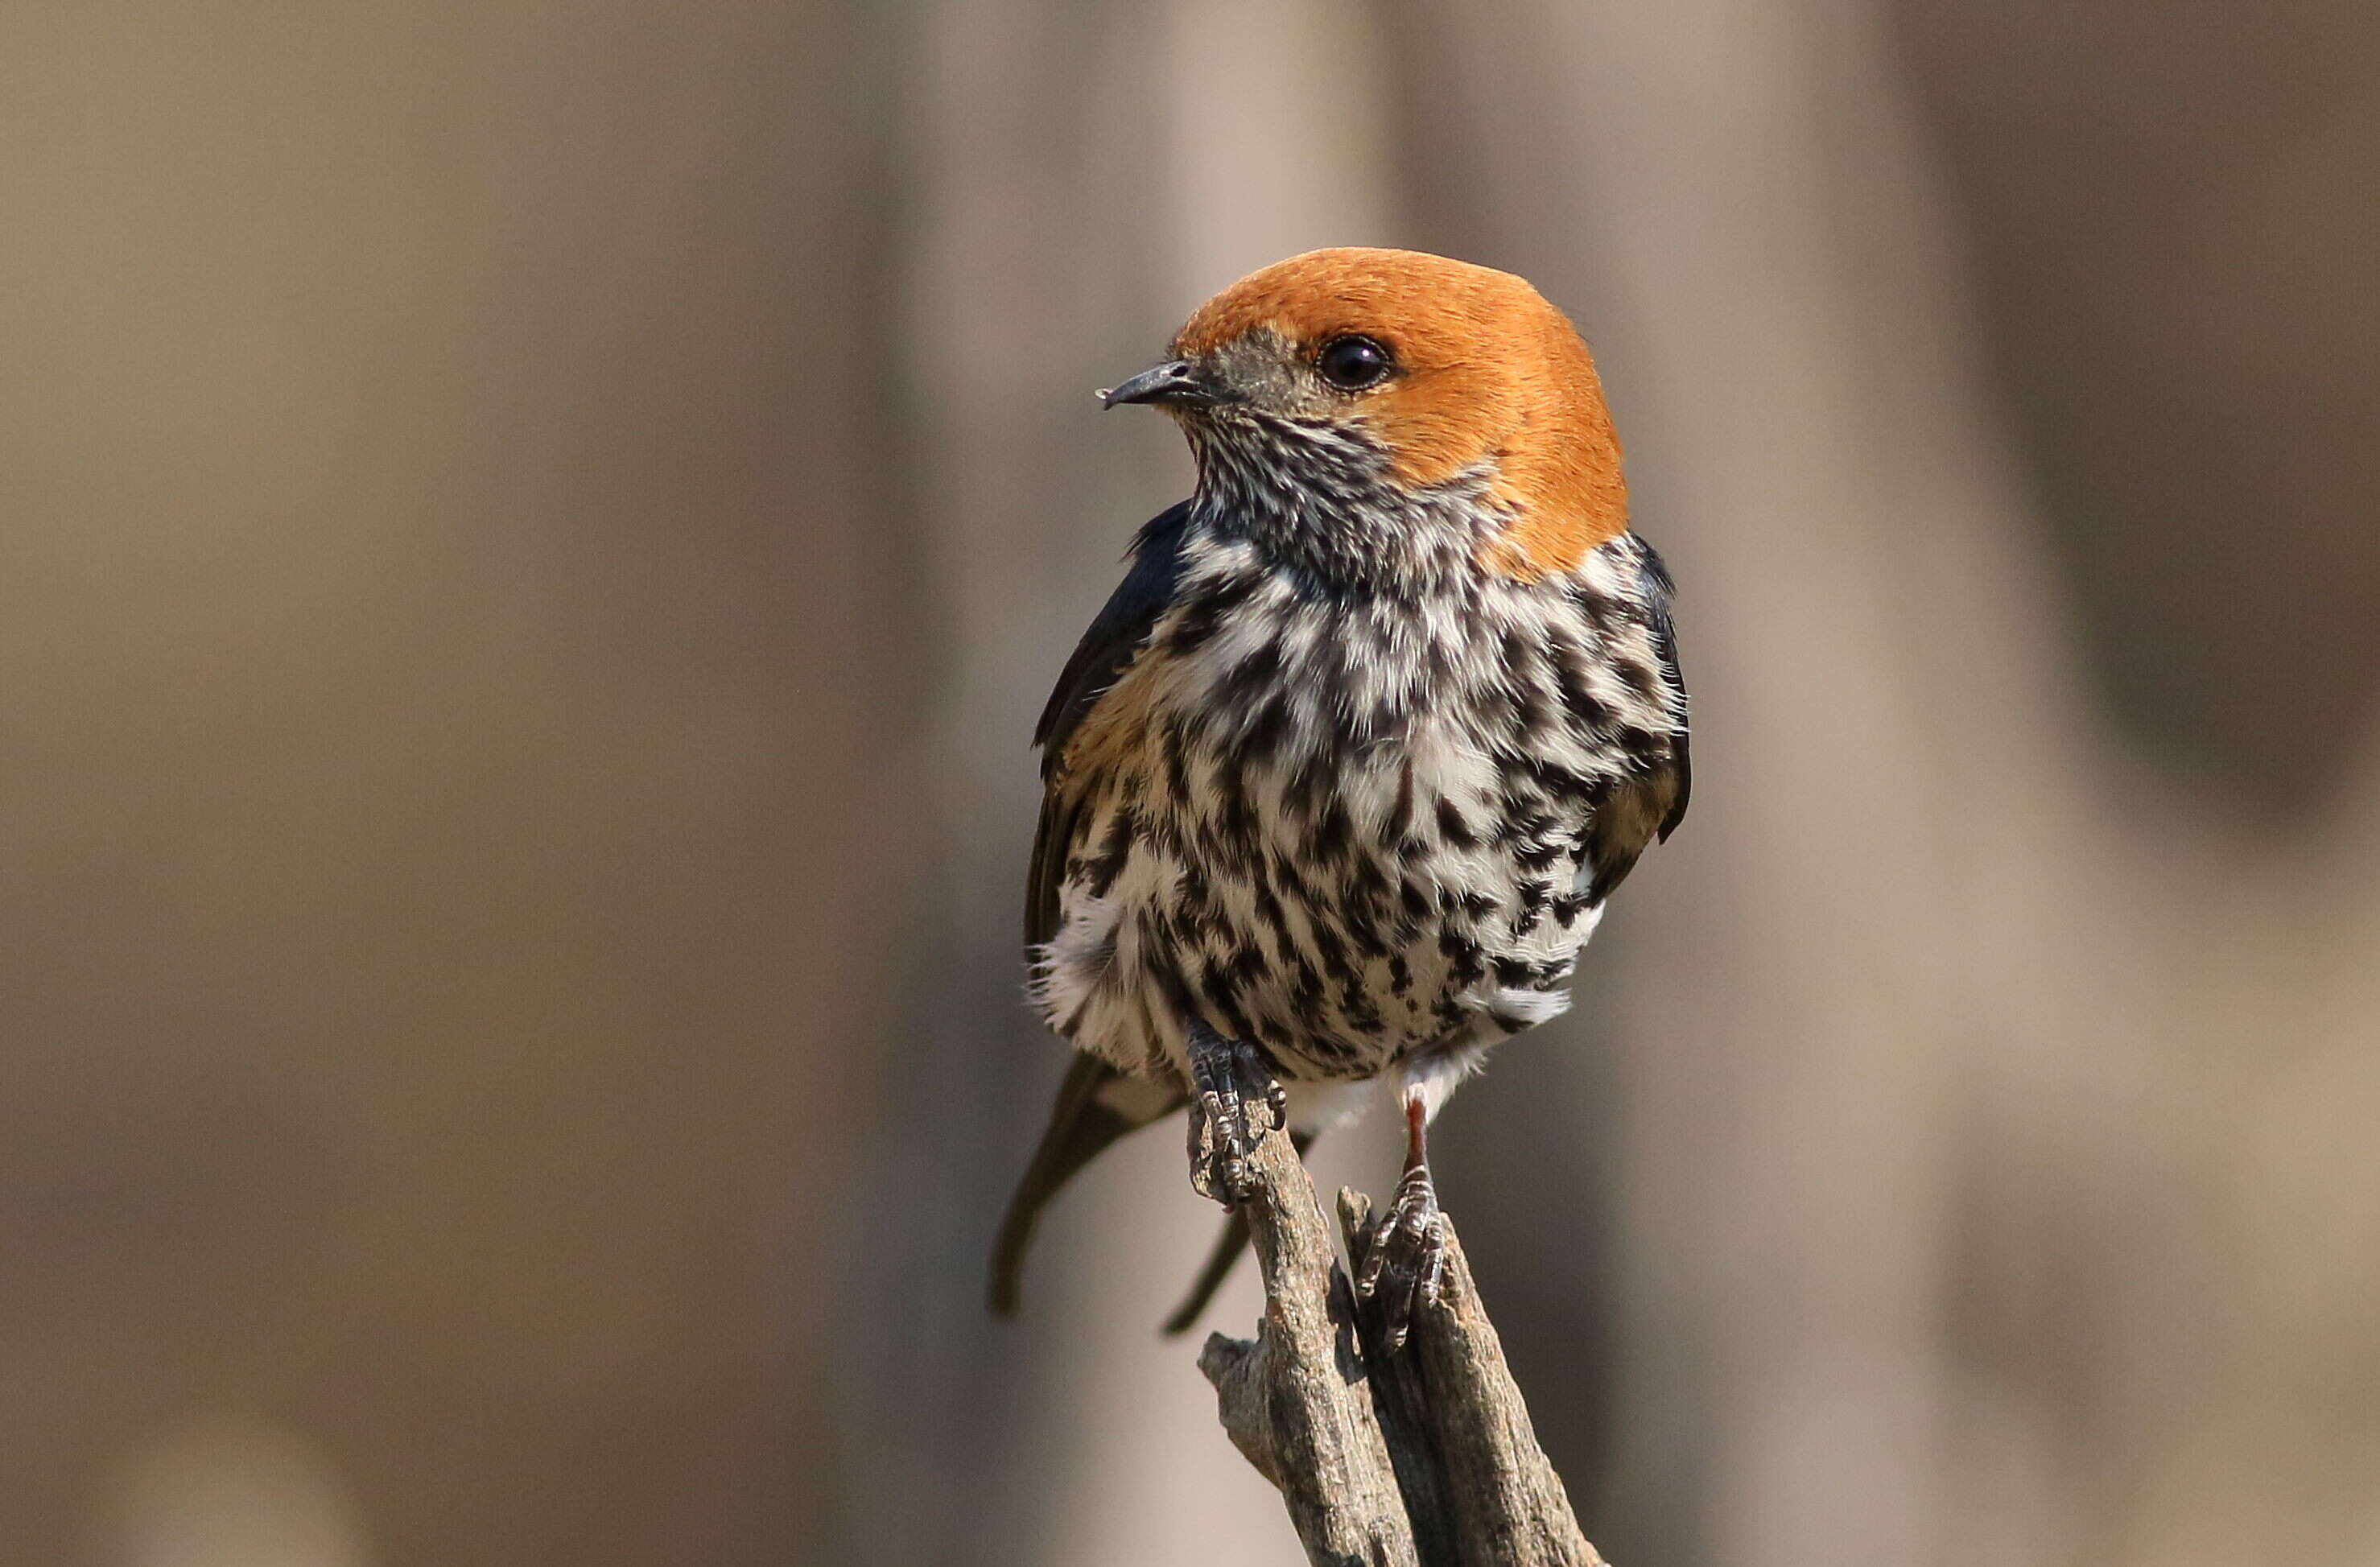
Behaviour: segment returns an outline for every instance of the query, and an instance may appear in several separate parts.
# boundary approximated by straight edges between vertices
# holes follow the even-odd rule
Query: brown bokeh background
[[[2380,14],[2356,3],[1230,0],[1196,5],[682,3],[93,4],[0,8],[0,1561],[159,1567],[1294,1561],[1278,1507],[1220,1438],[1189,1349],[1151,1331],[1209,1230],[1168,1135],[1133,1143],[1054,1211],[1024,1323],[981,1319],[980,1252],[1062,1061],[1018,1009],[1014,907],[1035,785],[1023,735],[1134,524],[1181,493],[1188,468],[1161,419],[1096,416],[1089,391],[1144,363],[1189,306],[1246,268],[1322,242],[1411,243],[1526,273],[1589,332],[1629,442],[1637,520],[1674,564],[1698,726],[1694,815],[1639,872],[1588,960],[1572,1017],[1511,1049],[1441,1121],[1446,1195],[1590,1533],[1629,1565],[2380,1563]],[[1325,1170],[1378,1184],[1381,1150],[1352,1136]],[[1214,1320],[1244,1329],[1255,1297],[1241,1279]]]

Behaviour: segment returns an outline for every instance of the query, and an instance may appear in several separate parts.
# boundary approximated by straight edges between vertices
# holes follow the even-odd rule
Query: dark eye
[[[1390,349],[1377,341],[1360,334],[1337,337],[1325,345],[1316,358],[1316,369],[1322,378],[1339,390],[1353,392],[1373,387],[1387,378],[1395,366]]]

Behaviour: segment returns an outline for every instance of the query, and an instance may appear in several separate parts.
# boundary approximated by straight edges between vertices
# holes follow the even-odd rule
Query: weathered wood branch
[[[1217,1391],[1222,1426],[1241,1452],[1281,1491],[1293,1524],[1317,1567],[1604,1567],[1577,1525],[1560,1480],[1540,1449],[1458,1242],[1451,1236],[1439,1305],[1418,1309],[1406,1347],[1392,1354],[1382,1345],[1377,1310],[1355,1297],[1310,1179],[1285,1136],[1265,1136],[1252,1162],[1257,1184],[1246,1205],[1266,1293],[1266,1311],[1253,1342],[1211,1335],[1198,1365]],[[1342,1191],[1339,1229],[1352,1260],[1359,1264],[1373,1234],[1368,1198]]]

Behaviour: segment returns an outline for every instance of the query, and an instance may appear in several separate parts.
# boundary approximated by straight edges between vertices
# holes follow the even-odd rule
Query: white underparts
[[[1660,680],[1633,540],[1610,541],[1569,577],[1523,584],[1450,563],[1433,590],[1415,595],[1322,594],[1247,541],[1194,529],[1184,543],[1181,589],[1144,650],[1076,735],[1071,840],[1056,937],[1036,955],[1031,994],[1053,1028],[1132,1074],[1180,1080],[1187,1012],[1266,1049],[1301,1102],[1298,1118],[1343,1115],[1346,1096],[1326,1086],[1380,1077],[1412,1086],[1432,1115],[1494,1043],[1564,1012],[1574,962],[1603,912],[1589,900],[1590,830],[1602,792],[1639,771],[1684,722]]]

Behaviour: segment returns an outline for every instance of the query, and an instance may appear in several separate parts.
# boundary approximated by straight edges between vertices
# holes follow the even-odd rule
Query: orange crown
[[[1620,448],[1590,352],[1569,319],[1519,276],[1429,254],[1394,249],[1343,248],[1310,251],[1252,273],[1202,305],[1175,337],[1175,353],[1196,358],[1255,329],[1267,328],[1307,354],[1338,336],[1359,333],[1389,346],[1402,372],[1355,403],[1352,417],[1390,450],[1398,480],[1415,488],[1440,482],[1476,466],[1489,469],[1489,491],[1513,519],[1484,553],[1488,567],[1525,580],[1571,570],[1597,545],[1627,530],[1627,506]]]

